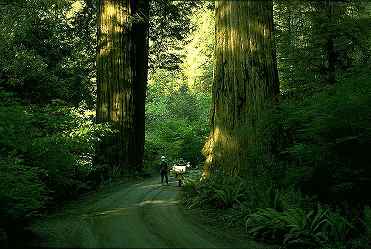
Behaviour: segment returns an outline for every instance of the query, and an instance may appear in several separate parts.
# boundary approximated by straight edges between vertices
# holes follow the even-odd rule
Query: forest
[[[371,2],[364,0],[217,0],[0,0],[0,247],[44,246],[48,247],[181,248],[227,247],[232,248],[371,248],[371,33]],[[77,207],[81,201],[89,216],[95,212],[102,215],[75,227],[76,233],[63,231],[61,220],[56,226],[50,217],[61,212],[66,215],[69,206]],[[159,175],[161,156],[169,166],[187,162],[191,165],[181,177],[182,187],[177,186],[178,175],[169,174],[169,185],[162,185]],[[210,235],[191,235],[188,218],[203,225]],[[143,228],[147,218],[139,218],[161,214],[169,218],[172,230],[153,219]],[[212,235],[214,230],[218,234],[231,235],[231,244],[220,244]],[[122,227],[136,227],[134,232],[112,235]],[[52,232],[66,235],[59,241],[52,236]],[[90,196],[97,199],[94,209],[91,201],[82,202]],[[182,240],[171,233],[189,233]],[[45,244],[28,244],[34,237]],[[87,226],[95,241],[86,237]],[[85,209],[78,209],[83,221]],[[236,234],[244,239],[237,245]],[[103,234],[103,230],[112,231],[111,235]],[[121,212],[124,207],[134,211]]]

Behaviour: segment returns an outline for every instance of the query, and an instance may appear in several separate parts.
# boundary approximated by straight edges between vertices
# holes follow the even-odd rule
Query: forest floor
[[[38,240],[33,242],[30,246],[43,247],[78,247],[101,248],[105,247],[114,248],[247,248],[267,248],[267,245],[260,245],[236,233],[229,231],[223,231],[222,227],[210,225],[197,215],[197,213],[186,210],[179,204],[179,194],[180,190],[174,178],[170,178],[169,185],[160,185],[159,177],[140,180],[129,183],[116,183],[111,186],[105,187],[96,193],[92,193],[76,201],[69,203],[55,213],[37,221],[32,225],[31,229],[37,235]]]

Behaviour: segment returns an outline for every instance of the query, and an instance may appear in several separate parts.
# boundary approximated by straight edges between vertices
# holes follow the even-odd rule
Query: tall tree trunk
[[[147,81],[148,53],[148,24],[149,4],[149,0],[100,0],[99,5],[98,28],[97,67],[97,106],[96,110],[97,122],[101,123],[106,122],[110,122],[118,131],[112,141],[104,141],[98,152],[102,154],[111,163],[117,164],[124,167],[129,170],[140,170],[143,165],[144,141],[144,127],[145,93]]]
[[[258,148],[257,133],[257,125],[265,109],[279,93],[278,75],[277,70],[275,47],[273,40],[273,6],[272,1],[234,1],[227,0],[216,2],[216,32],[215,65],[213,91],[213,104],[211,114],[211,133],[203,151],[206,158],[204,172],[206,176],[215,170],[221,170],[224,174],[231,175],[246,174],[250,170],[247,164],[247,151],[254,146]]]
[[[328,30],[326,45],[327,63],[327,80],[329,84],[334,84],[336,81],[335,62],[336,64],[336,53],[334,45],[334,42],[333,31]],[[328,25],[330,29],[334,23],[333,19],[334,13],[334,4],[332,0],[326,0],[326,7],[327,17],[329,21]]]
[[[332,84],[336,83],[336,73],[337,53],[335,45],[337,19],[341,16],[345,9],[340,10],[345,7],[346,3],[337,1],[329,0],[323,1],[315,1],[309,2],[315,11],[312,19],[313,35],[314,43],[322,52],[320,59],[321,63],[319,72],[322,80],[328,84]]]

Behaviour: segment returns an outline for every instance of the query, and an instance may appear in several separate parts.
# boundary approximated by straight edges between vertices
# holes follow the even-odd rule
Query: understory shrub
[[[368,150],[371,145],[371,117],[369,113],[371,109],[371,79],[369,75],[370,66],[364,66],[353,70],[343,75],[341,80],[334,86],[330,86],[321,91],[316,92],[302,100],[289,100],[281,102],[274,118],[275,122],[278,126],[280,141],[275,157],[277,161],[275,165],[286,165],[280,168],[284,180],[280,180],[281,184],[299,186],[304,193],[316,196],[323,202],[336,204],[345,201],[354,204],[364,205],[371,202],[371,199],[367,192],[371,187],[371,171],[368,165],[371,160],[371,155]]]
[[[95,173],[100,168],[93,163],[96,143],[101,137],[112,133],[111,128],[107,125],[96,125],[90,114],[91,112],[83,107],[75,108],[55,103],[42,106],[38,105],[24,105],[12,95],[0,90],[0,98],[1,102],[0,109],[0,227],[21,220],[26,220],[31,216],[35,215],[45,207],[75,197],[83,192],[94,188],[98,182]]]
[[[271,208],[259,209],[247,217],[246,224],[246,229],[248,234],[257,239],[279,242],[288,248],[319,248],[330,244],[340,246],[346,243],[350,230],[355,229],[350,222],[339,214],[330,210],[329,208],[319,206],[314,210],[305,210],[301,208],[291,208],[281,212]]]
[[[14,222],[17,223],[21,222],[21,219],[28,218],[32,215],[34,211],[41,208],[45,204],[46,198],[46,191],[45,186],[40,180],[39,176],[43,171],[40,169],[28,166],[24,164],[24,160],[10,156],[6,158],[0,158],[0,170],[1,168],[0,179],[0,227],[8,227],[15,226]]]
[[[185,195],[185,200],[186,206],[190,207],[210,206],[219,208],[224,209],[232,207],[242,202],[243,200],[245,187],[244,183],[241,178],[235,177],[228,177],[212,176],[212,177],[198,181],[194,181],[186,180],[184,185]]]

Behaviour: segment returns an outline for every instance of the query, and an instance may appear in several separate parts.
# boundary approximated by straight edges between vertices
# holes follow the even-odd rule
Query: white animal
[[[186,170],[186,166],[184,165],[174,165],[172,168],[173,171],[177,173],[184,173]]]

